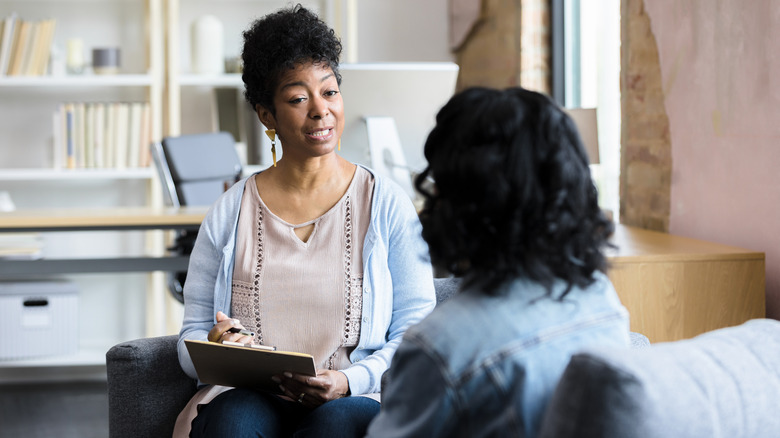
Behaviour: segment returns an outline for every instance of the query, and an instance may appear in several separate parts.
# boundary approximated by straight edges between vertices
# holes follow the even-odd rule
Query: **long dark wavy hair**
[[[342,46],[334,31],[330,28],[312,12],[298,4],[294,7],[282,9],[254,21],[247,30],[243,32],[244,44],[242,53],[243,67],[242,79],[245,85],[245,98],[254,109],[258,103],[275,115],[274,95],[281,74],[287,70],[293,69],[299,64],[309,62],[331,67],[340,85],[339,61],[342,50]]]
[[[568,286],[561,298],[574,286],[585,287],[593,282],[594,270],[606,271],[607,263],[603,250],[615,227],[598,207],[597,190],[591,178],[588,157],[574,123],[552,100],[541,94],[521,88],[502,89],[470,88],[453,96],[437,115],[435,127],[428,136],[424,151],[429,166],[414,180],[416,187],[426,200],[420,216],[423,226],[423,237],[428,242],[432,260],[436,266],[464,279],[467,285],[478,286],[487,294],[497,294],[504,283],[521,276],[544,284],[550,293],[556,278],[565,281]]]

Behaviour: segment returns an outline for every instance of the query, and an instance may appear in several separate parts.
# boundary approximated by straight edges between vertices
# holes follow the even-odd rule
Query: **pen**
[[[276,351],[276,347],[256,344],[247,343],[243,343],[228,341],[221,342],[226,345],[251,348],[269,351]]]
[[[231,328],[227,330],[227,332],[234,333],[238,333],[247,336],[255,337],[255,332],[250,331],[243,329],[242,329],[235,327],[231,327]]]

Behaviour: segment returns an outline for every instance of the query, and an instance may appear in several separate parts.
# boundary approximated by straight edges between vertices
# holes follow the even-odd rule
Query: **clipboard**
[[[228,345],[212,342],[193,340],[184,340],[199,379],[202,383],[234,387],[260,389],[280,394],[279,386],[271,380],[272,376],[281,374],[286,371],[315,377],[316,371],[313,356],[308,354],[284,351],[271,351],[239,346]]]

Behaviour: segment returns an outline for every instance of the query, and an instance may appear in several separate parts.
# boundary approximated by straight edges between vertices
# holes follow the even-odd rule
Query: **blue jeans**
[[[313,409],[304,407],[297,403],[288,401],[266,392],[247,389],[234,389],[221,394],[201,409],[192,423],[191,437],[261,437],[265,438],[288,437],[363,437],[370,422],[379,412],[380,404],[374,400],[364,397],[346,397],[333,400]]]

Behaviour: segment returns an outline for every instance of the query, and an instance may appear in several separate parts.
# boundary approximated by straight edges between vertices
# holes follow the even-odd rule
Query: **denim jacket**
[[[535,437],[549,399],[572,354],[585,346],[629,346],[628,313],[621,304],[609,279],[597,271],[594,283],[585,289],[574,288],[560,301],[547,297],[541,284],[521,279],[509,284],[507,294],[489,296],[470,290],[463,291],[439,306],[423,321],[409,329],[394,357],[382,395],[382,411],[369,427],[368,437]],[[558,298],[565,286],[560,282],[553,287],[553,296]]]
[[[426,316],[436,306],[432,271],[428,254],[428,248],[421,236],[421,226],[411,201],[401,188],[393,182],[375,175],[370,224],[363,244],[363,294],[362,321],[358,345],[350,355],[352,366],[341,371],[347,375],[351,394],[379,393],[381,376],[389,366],[392,357],[406,329]],[[238,217],[246,179],[237,183],[218,199],[208,212],[201,226],[191,255],[184,292],[185,301],[183,325],[177,347],[180,363],[186,374],[196,379],[196,373],[183,339],[206,340],[208,332],[213,327],[218,310],[230,315],[232,274],[234,265]]]

